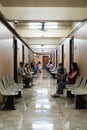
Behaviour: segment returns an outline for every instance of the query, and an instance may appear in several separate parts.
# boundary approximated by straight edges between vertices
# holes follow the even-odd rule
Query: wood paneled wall
[[[25,55],[24,53],[25,58],[24,62],[27,63],[29,62],[28,57],[28,49],[25,45]]]
[[[22,60],[22,42],[21,41],[17,39],[17,63],[19,68],[19,62],[23,61]]]
[[[87,76],[87,61],[86,56],[87,58],[87,23],[85,24],[80,28],[79,29],[78,31],[73,34],[74,38],[74,62],[77,62],[80,70],[80,74],[84,76]],[[70,56],[70,51],[69,53],[70,49],[70,38],[66,38],[62,44],[64,44],[64,66],[67,70],[68,71],[69,71],[70,59],[69,60]],[[58,63],[62,61],[62,54],[61,52],[62,48],[61,50],[62,45],[61,45],[57,48],[58,54]]]
[[[14,64],[13,59],[13,36],[9,30],[1,23],[0,24],[0,77],[7,75],[9,75],[9,74],[13,76],[13,62]]]
[[[69,57],[70,59],[69,55],[70,57],[69,50],[70,52],[69,48],[70,50],[70,45],[69,40],[71,39],[67,38],[64,42],[64,66],[67,70],[69,73],[69,63],[70,65],[69,61],[70,63]]]
[[[57,49],[57,66],[58,68],[60,61],[61,63],[61,47],[60,45]]]
[[[56,65],[56,55],[57,57],[56,52],[56,48],[52,53],[52,63],[55,67]]]
[[[19,62],[23,60],[23,58],[22,45],[24,45],[24,49],[25,49],[24,54],[24,58],[25,62],[28,62],[29,60],[29,49],[26,44],[24,44],[24,43],[18,34],[17,35],[15,31],[14,30],[12,33],[12,28],[10,28],[7,23],[6,23],[3,24],[1,21],[0,24],[0,78],[4,77],[2,76],[10,75],[15,78],[14,72],[14,70],[17,77],[17,70],[19,66]],[[16,57],[14,61],[14,48],[15,50],[14,42],[15,42],[14,38],[16,39],[17,41],[17,66],[15,62],[16,62]],[[2,102],[2,97],[0,94],[0,102]],[[13,39],[13,35],[14,31],[16,35],[15,37],[15,34]],[[33,55],[31,50],[30,50],[32,55]],[[4,24],[5,24],[7,25],[5,26]],[[15,67],[13,66],[16,65]],[[6,27],[8,26],[8,28]],[[16,56],[16,53],[15,54]],[[14,69],[15,68],[17,69]]]
[[[86,59],[87,55],[87,24],[86,24],[80,28],[74,35],[74,56],[75,62],[77,62],[79,66],[80,70],[80,74],[84,76],[87,76],[87,57]]]

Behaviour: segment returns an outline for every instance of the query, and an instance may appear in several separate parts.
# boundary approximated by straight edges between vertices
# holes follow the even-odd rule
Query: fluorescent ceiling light
[[[31,23],[28,23],[30,29],[41,29],[42,23],[38,22],[39,23],[35,23],[29,22]]]
[[[43,24],[41,23],[34,23],[30,22],[29,24],[28,22],[28,25],[33,26],[41,26]]]
[[[44,25],[44,29],[52,29],[55,28],[53,29],[58,28],[58,23],[56,22],[45,22]],[[33,23],[31,22],[28,24],[30,29],[41,29],[43,25],[44,24],[40,22],[36,23],[38,22]]]
[[[45,25],[45,27],[43,28],[47,29],[51,29],[55,28],[54,29],[59,27],[55,25],[51,26],[52,25],[48,26],[50,25]]]
[[[59,24],[56,22],[46,22],[45,25],[48,26],[57,26]]]
[[[41,26],[29,26],[30,29],[41,29]]]
[[[45,28],[49,29],[58,28],[58,23],[56,22],[46,22],[45,24]]]

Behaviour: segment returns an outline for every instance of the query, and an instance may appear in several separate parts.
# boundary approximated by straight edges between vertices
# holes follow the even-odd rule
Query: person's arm
[[[69,79],[70,77],[71,79],[75,77],[76,76],[78,72],[76,70],[73,74],[69,75]]]
[[[26,73],[25,75],[25,71],[24,73],[23,71],[20,67],[18,70],[18,74],[23,77],[25,77]]]

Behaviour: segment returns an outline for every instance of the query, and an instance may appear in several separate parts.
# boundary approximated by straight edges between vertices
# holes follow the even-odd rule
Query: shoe
[[[51,95],[51,96],[56,98],[61,96],[57,95],[53,94],[55,95]]]
[[[35,86],[35,84],[32,84],[32,86]]]

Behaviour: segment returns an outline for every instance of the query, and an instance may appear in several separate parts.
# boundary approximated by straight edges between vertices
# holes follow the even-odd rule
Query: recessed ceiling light
[[[18,24],[18,21],[16,20],[13,22],[16,24]]]

